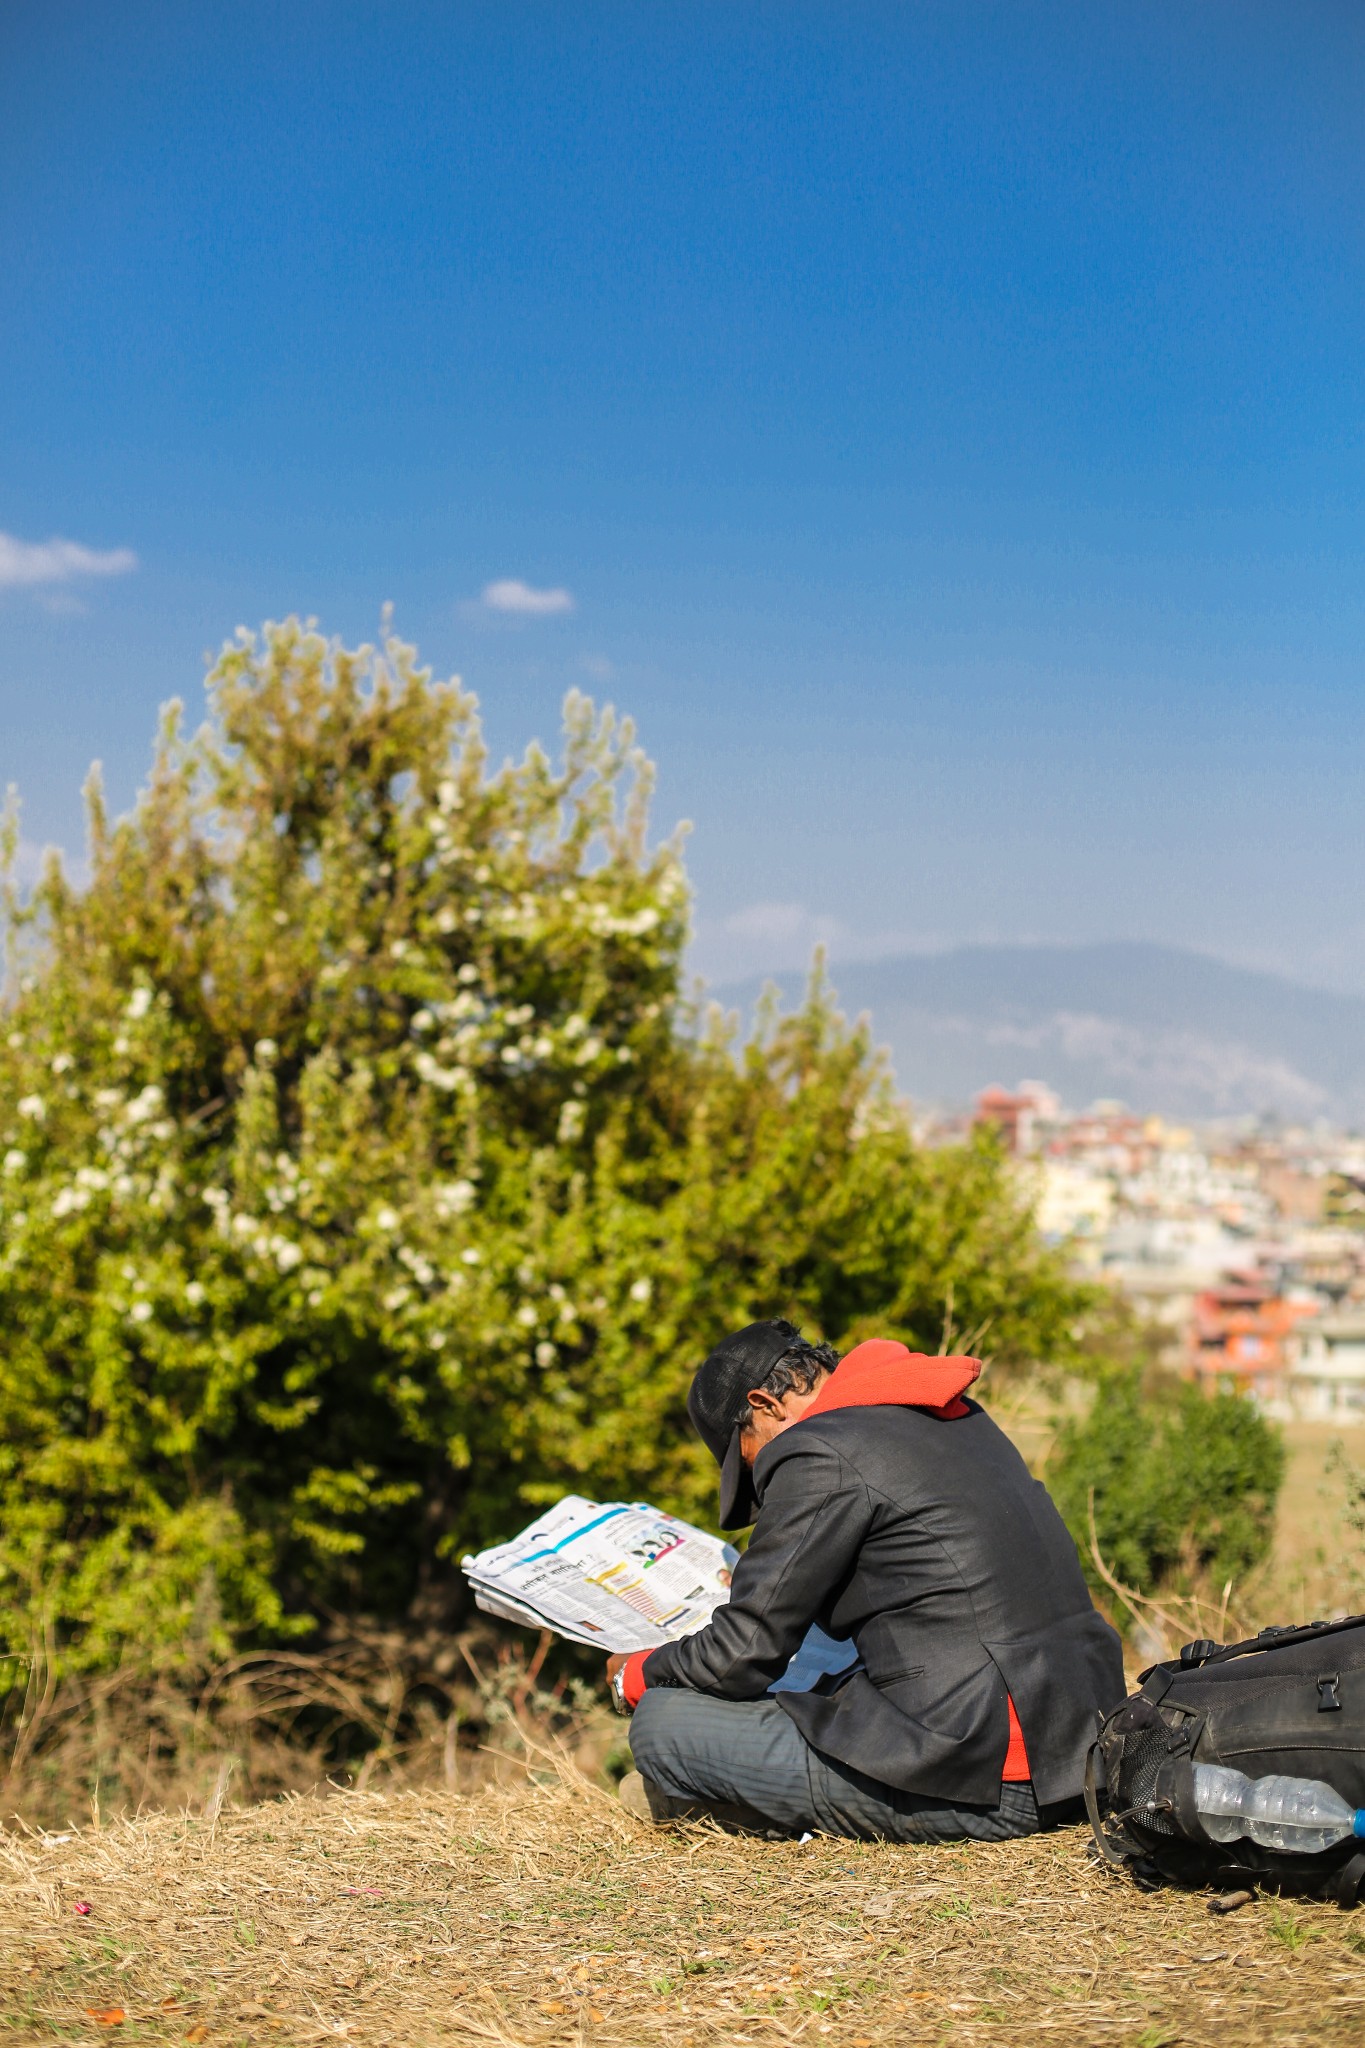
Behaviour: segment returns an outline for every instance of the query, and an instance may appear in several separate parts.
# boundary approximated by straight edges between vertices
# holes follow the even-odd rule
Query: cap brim
[[[721,1466],[718,1523],[723,1530],[751,1527],[757,1516],[757,1503],[752,1484],[751,1470],[742,1457],[738,1427],[733,1432]]]

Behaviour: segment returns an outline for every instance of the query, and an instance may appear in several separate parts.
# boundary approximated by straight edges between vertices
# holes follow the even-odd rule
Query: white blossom
[[[538,1313],[535,1307],[529,1303],[522,1303],[516,1312],[516,1321],[527,1329],[535,1327],[539,1319]]]
[[[206,1291],[201,1282],[191,1280],[185,1287],[185,1297],[188,1304],[192,1307],[197,1307],[201,1305],[205,1298]]]
[[[392,1232],[399,1227],[400,1219],[396,1211],[384,1204],[375,1213],[374,1221],[377,1228],[383,1231]]]
[[[473,1182],[464,1177],[448,1183],[438,1184],[434,1192],[434,1203],[438,1214],[445,1219],[465,1212],[473,1205],[477,1192]]]
[[[164,1104],[163,1090],[155,1083],[144,1087],[137,1096],[127,1103],[124,1112],[126,1121],[133,1124],[146,1121],[155,1116]]]
[[[6,1174],[12,1175],[21,1171],[27,1162],[27,1155],[23,1150],[16,1148],[11,1148],[5,1152],[3,1160],[3,1168]]]
[[[414,1060],[414,1067],[419,1077],[430,1086],[449,1092],[458,1088],[467,1077],[467,1070],[461,1067],[444,1067],[428,1052],[424,1050],[417,1054]]]
[[[630,1299],[636,1303],[645,1304],[652,1300],[652,1281],[647,1277],[642,1277],[633,1282],[629,1290]]]
[[[64,1074],[74,1066],[74,1058],[69,1054],[64,1052],[57,1055],[51,1062],[51,1070],[55,1076]]]
[[[142,1324],[150,1320],[154,1311],[151,1303],[144,1300],[140,1300],[131,1305],[129,1316],[132,1321]]]
[[[144,985],[134,989],[126,1005],[125,1016],[134,1021],[144,1018],[152,1006],[153,998],[152,990]]]
[[[536,1363],[543,1368],[548,1368],[554,1365],[558,1356],[557,1348],[552,1342],[542,1341],[536,1345],[535,1354]]]
[[[411,1020],[412,1029],[419,1032],[425,1032],[433,1028],[435,1020],[431,1010],[424,1007],[415,1012]]]
[[[583,1102],[570,1099],[564,1102],[560,1110],[557,1127],[557,1139],[562,1144],[572,1144],[582,1135],[586,1119],[586,1106]]]
[[[42,1122],[46,1115],[46,1106],[43,1098],[34,1093],[20,1099],[16,1106],[19,1115],[29,1120]]]
[[[461,1255],[462,1261],[468,1265],[476,1265],[482,1262],[482,1253],[475,1247],[471,1246],[464,1249]]]

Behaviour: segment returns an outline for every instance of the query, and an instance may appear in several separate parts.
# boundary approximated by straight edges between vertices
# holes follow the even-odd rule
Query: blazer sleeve
[[[641,1665],[644,1685],[686,1688],[734,1700],[760,1699],[785,1669],[805,1634],[851,1566],[868,1532],[873,1509],[865,1486],[834,1449],[813,1433],[802,1442],[783,1446],[784,1454],[765,1478],[759,1516],[748,1547],[735,1567],[730,1599],[702,1630],[650,1652]]]

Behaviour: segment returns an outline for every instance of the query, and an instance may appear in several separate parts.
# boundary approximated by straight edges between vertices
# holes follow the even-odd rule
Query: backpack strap
[[[1292,1627],[1273,1627],[1263,1630],[1256,1636],[1212,1651],[1198,1660],[1201,1665],[1220,1663],[1240,1656],[1282,1647],[1365,1626],[1365,1614],[1356,1614],[1331,1621],[1310,1623]]]
[[[1360,1850],[1343,1865],[1331,1887],[1331,1894],[1343,1910],[1349,1910],[1358,1904],[1365,1881],[1365,1850]]]
[[[1106,1862],[1115,1867],[1125,1867],[1129,1860],[1128,1855],[1116,1845],[1105,1829],[1099,1812],[1097,1775],[1100,1758],[1100,1744],[1095,1740],[1087,1753],[1084,1777],[1084,1799],[1086,1811],[1099,1852]],[[1360,1861],[1365,1867],[1365,1854]]]

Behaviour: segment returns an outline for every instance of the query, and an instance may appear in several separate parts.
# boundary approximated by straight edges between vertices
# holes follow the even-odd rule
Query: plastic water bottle
[[[1269,1850],[1308,1854],[1320,1852],[1351,1836],[1365,1839],[1365,1808],[1354,1809],[1334,1789],[1318,1781],[1274,1774],[1254,1779],[1235,1769],[1198,1763],[1194,1767],[1196,1809],[1205,1832],[1215,1841],[1228,1842],[1244,1836]]]

